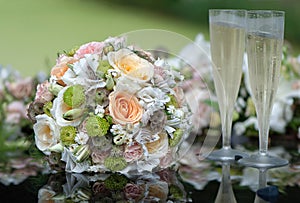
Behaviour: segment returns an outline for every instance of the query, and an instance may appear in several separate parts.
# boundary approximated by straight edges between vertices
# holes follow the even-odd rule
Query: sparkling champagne
[[[268,134],[268,127],[270,118],[269,118],[272,108],[278,86],[280,74],[280,69],[282,54],[282,48],[283,40],[279,39],[272,35],[267,33],[259,32],[254,33],[249,33],[247,36],[247,49],[249,68],[249,76],[252,94],[256,108],[259,126],[261,124],[264,130],[265,128],[265,132],[261,132],[265,138]],[[262,139],[261,142],[267,142],[267,139]]]
[[[245,46],[245,29],[232,24],[224,23],[210,23],[211,43],[211,49],[212,59],[215,66],[213,69],[213,71],[215,86],[222,119],[222,123],[223,129],[226,128],[227,132],[222,132],[224,137],[224,133],[231,134],[231,126],[232,114],[236,98],[237,98],[239,88],[241,79],[242,71],[243,58]],[[224,126],[226,118],[231,121],[227,123],[228,127]]]

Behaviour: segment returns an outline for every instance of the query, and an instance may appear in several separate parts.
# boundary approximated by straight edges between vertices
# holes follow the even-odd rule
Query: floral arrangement
[[[35,87],[40,77],[22,77],[19,72],[7,67],[0,66],[0,145],[0,182],[6,185],[12,184],[18,184],[24,181],[28,177],[36,174],[42,170],[41,163],[37,160],[31,158],[32,144],[30,140],[33,134],[32,124],[28,118],[26,110],[29,104],[35,96]]]
[[[191,113],[185,101],[183,92],[180,85],[184,78],[180,73],[172,69],[164,60],[154,59],[150,53],[132,46],[125,46],[125,38],[109,38],[101,42],[91,42],[83,45],[76,49],[60,54],[48,80],[38,85],[35,100],[30,104],[29,115],[34,124],[35,142],[38,149],[48,156],[57,157],[65,163],[65,171],[80,173],[86,171],[90,172],[109,171],[127,172],[132,171],[149,171],[170,166],[180,155],[181,145],[188,136],[191,128]]]
[[[39,202],[54,200],[59,201],[86,202],[187,202],[187,196],[184,188],[182,184],[178,179],[175,172],[171,170],[164,170],[157,173],[147,173],[136,176],[130,176],[116,173],[108,174],[100,174],[91,176],[84,174],[74,174],[66,173],[65,176],[59,173],[51,175],[47,184],[40,188],[38,192],[38,196]]]

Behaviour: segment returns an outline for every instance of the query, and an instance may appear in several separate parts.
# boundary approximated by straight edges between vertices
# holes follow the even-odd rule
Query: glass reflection
[[[279,194],[278,190],[276,186],[268,186],[267,183],[267,173],[268,169],[264,168],[260,168],[259,170],[258,179],[258,189],[256,192],[255,201],[253,202],[257,203],[261,203],[276,202],[277,198]]]
[[[218,191],[217,196],[215,200],[215,203],[224,203],[222,202],[231,203],[235,203],[237,202],[233,191],[232,186],[230,172],[230,162],[222,162],[222,176],[220,185]]]

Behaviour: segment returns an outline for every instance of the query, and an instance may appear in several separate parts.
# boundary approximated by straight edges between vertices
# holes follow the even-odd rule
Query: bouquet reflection
[[[179,180],[175,171],[167,169],[156,173],[148,172],[140,174],[133,174],[109,173],[86,174],[66,173],[59,173],[51,175],[46,185],[39,189],[38,196],[39,202],[57,201],[58,202],[62,201],[83,202],[169,202],[187,202],[187,196],[183,185]]]

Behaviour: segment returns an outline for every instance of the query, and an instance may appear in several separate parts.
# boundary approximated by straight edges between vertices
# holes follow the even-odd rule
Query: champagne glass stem
[[[231,148],[231,140],[232,124],[232,112],[231,108],[227,108],[224,116],[225,118],[223,119],[222,128],[223,139],[222,142],[223,142],[222,144],[224,149],[228,149]]]
[[[259,151],[260,155],[267,155],[268,147],[268,143],[269,125],[269,116],[267,115],[259,115],[258,113],[259,130]]]

